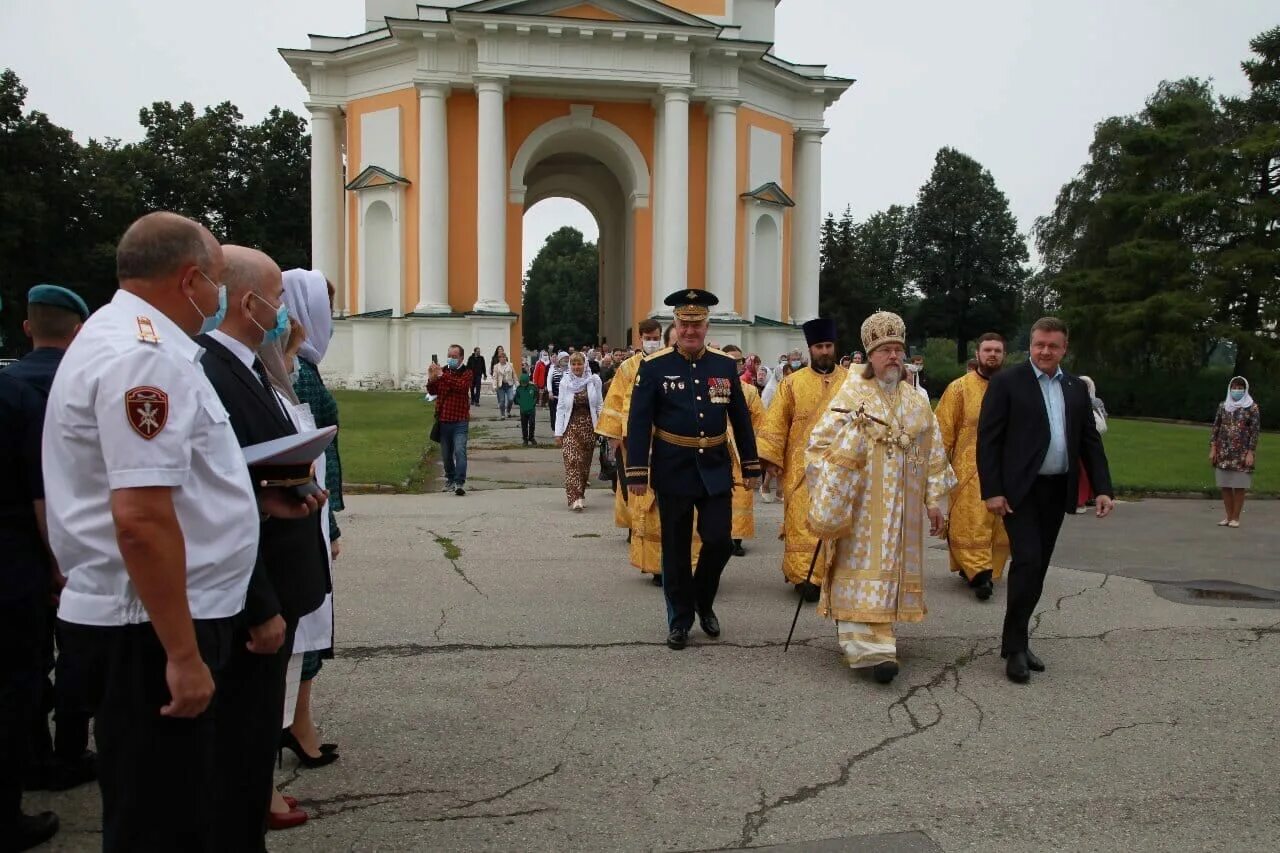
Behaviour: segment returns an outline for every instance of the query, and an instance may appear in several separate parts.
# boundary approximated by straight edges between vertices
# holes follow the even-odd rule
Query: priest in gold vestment
[[[763,427],[756,434],[758,454],[770,473],[781,478],[784,507],[784,517],[780,537],[785,542],[782,569],[786,580],[808,601],[817,601],[823,573],[821,561],[815,568],[812,582],[806,582],[817,540],[808,529],[809,492],[805,480],[805,455],[811,432],[833,396],[845,381],[848,372],[837,364],[835,322],[827,319],[815,319],[804,324],[803,328],[809,348],[810,365],[796,369],[778,384],[776,393],[767,408]]]
[[[611,441],[618,455],[618,469],[625,472],[625,441],[635,377],[644,358],[663,347],[662,327],[657,320],[649,318],[638,323],[642,349],[618,367],[603,405],[595,432]],[[621,483],[615,494],[615,526],[629,529],[630,560],[632,565],[654,578],[654,585],[661,586],[661,532],[657,508],[652,491],[642,497],[628,496],[628,491]]]
[[[977,340],[977,369],[952,382],[941,397],[936,412],[944,446],[959,483],[951,493],[947,536],[951,571],[961,574],[980,601],[992,596],[994,582],[1001,578],[1010,555],[1010,546],[1001,516],[988,511],[981,495],[976,456],[979,414],[990,378],[1004,365],[1005,341],[998,333],[986,333]]]
[[[729,440],[733,462],[732,525],[733,556],[746,556],[741,541],[755,537],[754,506],[755,489],[746,489],[735,441],[730,427]],[[765,411],[759,392],[753,384],[742,382],[742,389],[749,410],[754,431],[758,435],[764,424]],[[745,369],[745,356],[740,348],[732,344],[724,347],[723,352],[735,359],[740,372]]]
[[[806,475],[809,491],[808,526],[831,553],[818,607],[819,614],[835,621],[842,652],[850,668],[870,670],[876,681],[888,684],[900,671],[893,622],[922,620],[926,613],[923,584],[925,530],[938,537],[945,526],[940,503],[955,484],[936,421],[927,401],[904,380],[905,324],[897,315],[880,311],[863,322],[862,337],[870,367],[863,373],[852,373],[824,411],[811,437],[806,455]]]

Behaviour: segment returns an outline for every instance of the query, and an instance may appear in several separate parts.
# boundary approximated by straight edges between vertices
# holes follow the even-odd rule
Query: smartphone
[[[438,366],[438,355],[436,354],[432,354],[431,356],[431,360],[432,364],[437,364]]]

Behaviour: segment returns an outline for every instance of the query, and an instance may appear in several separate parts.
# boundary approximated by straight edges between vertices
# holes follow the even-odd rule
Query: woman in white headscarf
[[[569,369],[560,377],[555,426],[555,444],[562,448],[565,470],[565,486],[568,505],[574,511],[583,511],[586,489],[596,442],[595,430],[603,404],[601,379],[587,367],[587,357],[581,352],[576,352],[569,359]]]
[[[1215,469],[1215,481],[1221,491],[1226,515],[1218,525],[1238,529],[1246,492],[1250,487],[1255,464],[1255,456],[1260,434],[1260,411],[1250,394],[1248,380],[1238,376],[1230,380],[1226,399],[1219,405],[1211,435],[1210,460]]]

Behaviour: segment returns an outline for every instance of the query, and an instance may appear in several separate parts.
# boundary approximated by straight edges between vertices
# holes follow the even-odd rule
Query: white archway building
[[[611,344],[630,341],[639,319],[666,314],[662,300],[673,289],[705,287],[720,298],[711,339],[772,355],[801,342],[798,324],[817,315],[822,144],[825,111],[853,82],[828,76],[822,66],[791,64],[772,55],[775,0],[437,0],[425,6],[410,0],[366,0],[366,32],[346,38],[312,36],[309,49],[281,51],[310,96],[312,123],[312,264],[335,282],[339,318],[324,374],[337,384],[355,387],[418,387],[433,353],[442,357],[449,343],[521,351],[522,216],[531,205],[550,197],[574,198],[589,209],[600,224],[600,335]]]

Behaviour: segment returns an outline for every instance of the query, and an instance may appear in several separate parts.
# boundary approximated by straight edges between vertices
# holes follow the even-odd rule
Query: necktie
[[[284,409],[279,397],[275,391],[273,386],[266,371],[265,366],[260,359],[255,357],[253,364],[253,369],[264,387],[265,390],[275,405],[276,410],[281,414],[285,422],[292,425],[292,421]]]

